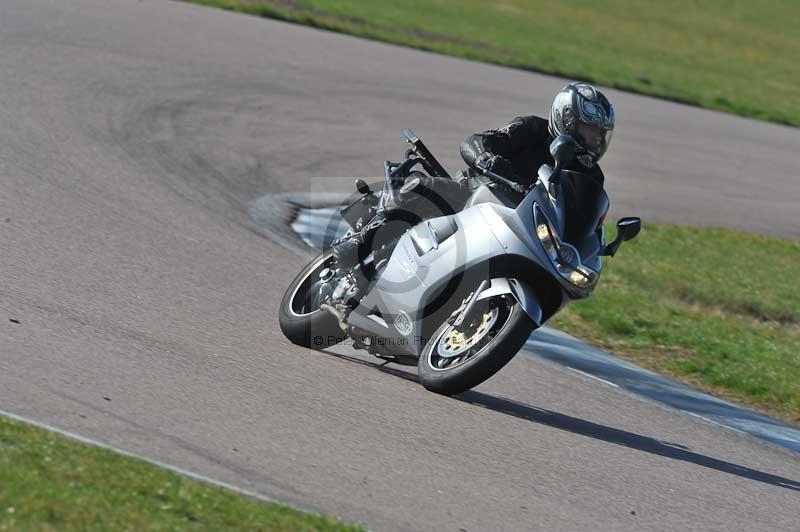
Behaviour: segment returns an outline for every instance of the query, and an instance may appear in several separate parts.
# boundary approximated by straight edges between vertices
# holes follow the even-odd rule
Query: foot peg
[[[319,306],[321,310],[326,311],[332,315],[336,318],[339,326],[344,333],[348,332],[349,328],[346,318],[343,312],[332,306],[328,304],[323,304]]]

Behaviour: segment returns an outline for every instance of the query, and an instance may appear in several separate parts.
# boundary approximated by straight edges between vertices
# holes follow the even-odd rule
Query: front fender
[[[481,300],[500,295],[509,294],[513,296],[531,320],[537,327],[541,326],[543,313],[541,303],[538,296],[530,285],[513,278],[493,278],[490,287],[481,292],[477,300]]]

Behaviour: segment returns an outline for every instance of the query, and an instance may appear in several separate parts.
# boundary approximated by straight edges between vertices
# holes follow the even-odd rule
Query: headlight
[[[570,283],[582,288],[590,287],[597,280],[598,274],[593,270],[581,264],[579,253],[572,245],[560,241],[557,232],[541,209],[534,205],[534,219],[536,226],[536,233],[552,263],[561,276]]]
[[[551,260],[555,263],[557,263],[559,258],[559,243],[557,239],[557,234],[555,230],[544,215],[537,207],[535,211],[536,213],[535,219],[537,236]]]
[[[537,226],[537,235],[540,240],[544,242],[545,240],[549,239],[550,235],[549,229],[547,223],[543,223]]]

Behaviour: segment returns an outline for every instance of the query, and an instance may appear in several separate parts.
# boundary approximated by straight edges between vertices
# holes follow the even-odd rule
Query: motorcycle
[[[590,297],[602,273],[602,257],[614,255],[623,242],[636,238],[642,225],[638,216],[619,219],[615,241],[605,243],[604,221],[610,203],[602,185],[582,174],[563,167],[575,157],[575,142],[570,136],[558,136],[549,147],[556,166],[542,165],[534,185],[527,188],[489,170],[487,161],[479,161],[476,168],[461,173],[471,187],[465,207],[456,213],[422,219],[390,229],[381,215],[400,202],[405,186],[416,177],[451,177],[414,132],[408,129],[403,131],[408,145],[402,163],[385,162],[384,188],[376,193],[362,180],[355,181],[359,196],[340,210],[351,229],[301,270],[288,287],[280,305],[279,319],[282,332],[294,344],[319,350],[348,339],[356,349],[363,349],[383,360],[418,367],[418,379],[427,390],[446,395],[461,393],[490,378],[514,357],[532,333],[572,300]],[[365,225],[376,224],[385,234],[361,250],[354,266],[337,264],[336,245],[362,230]]]

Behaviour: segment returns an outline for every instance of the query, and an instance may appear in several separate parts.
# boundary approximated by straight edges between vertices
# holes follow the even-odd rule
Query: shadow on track
[[[649,437],[599,424],[529,405],[509,399],[493,396],[473,389],[450,398],[492,411],[572,433],[648,453],[694,464],[725,473],[783,488],[800,492],[800,482],[756,470],[696,453],[681,445],[665,442]],[[346,361],[373,368],[385,373],[416,383],[418,382],[415,374],[381,363],[374,363],[350,356],[325,350],[321,353]]]

